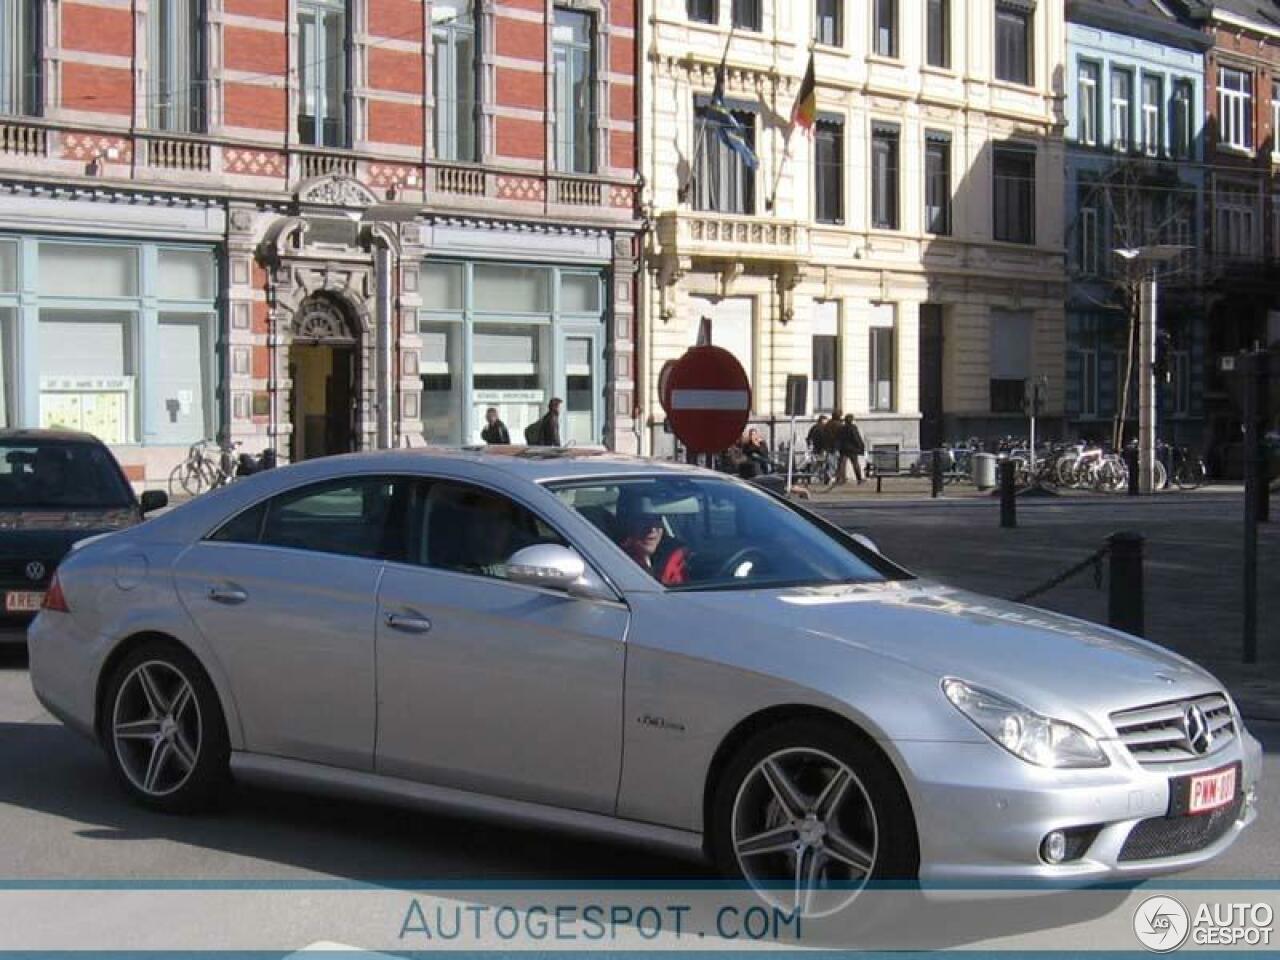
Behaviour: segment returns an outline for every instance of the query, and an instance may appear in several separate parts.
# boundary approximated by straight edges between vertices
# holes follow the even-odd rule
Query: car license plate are
[[[5,594],[5,611],[12,613],[38,612],[43,604],[45,593],[40,591],[12,591]]]
[[[1237,783],[1237,767],[1233,766],[1228,768],[1189,778],[1188,814],[1205,813],[1229,805],[1235,798]]]

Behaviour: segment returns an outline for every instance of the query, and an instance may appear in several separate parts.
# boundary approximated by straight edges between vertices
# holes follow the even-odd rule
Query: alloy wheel
[[[149,660],[138,665],[127,675],[117,692],[112,715],[112,737],[119,765],[133,787],[147,796],[155,798],[167,796],[181,789],[195,770],[201,749],[203,729],[198,700],[190,680],[174,665],[160,660]]]
[[[850,767],[823,750],[800,747],[773,752],[753,768],[740,784],[732,812],[732,843],[738,866],[747,882],[772,905],[816,918],[842,909],[860,893],[874,872],[880,840],[875,812],[868,791]]]

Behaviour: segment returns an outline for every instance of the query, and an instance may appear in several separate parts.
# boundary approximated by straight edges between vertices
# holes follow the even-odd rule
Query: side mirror
[[[141,494],[140,503],[141,514],[145,515],[151,512],[162,509],[167,506],[169,502],[167,493],[162,490],[146,490]]]
[[[585,561],[574,550],[555,544],[540,544],[521,549],[511,556],[506,564],[508,577],[511,581],[531,586],[568,590],[582,579],[586,572]]]
[[[876,554],[882,555],[875,541],[865,535],[857,533],[853,533],[849,535],[860,544]]]

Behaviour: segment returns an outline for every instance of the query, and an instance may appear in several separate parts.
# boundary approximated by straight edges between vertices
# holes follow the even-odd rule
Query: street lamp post
[[[1175,258],[1190,248],[1182,245],[1156,245],[1139,248],[1115,249],[1114,254],[1126,261],[1145,267],[1140,289],[1139,335],[1139,433],[1138,442],[1139,492],[1144,495],[1153,494],[1156,454],[1156,397],[1155,376],[1156,354],[1156,329],[1158,309],[1158,290],[1157,271],[1159,266]]]

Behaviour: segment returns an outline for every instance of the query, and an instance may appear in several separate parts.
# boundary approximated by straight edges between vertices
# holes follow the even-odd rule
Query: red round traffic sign
[[[671,367],[660,392],[673,432],[692,453],[719,453],[739,440],[748,420],[751,407],[751,388],[745,371],[731,352],[717,346],[698,346],[690,349]]]

